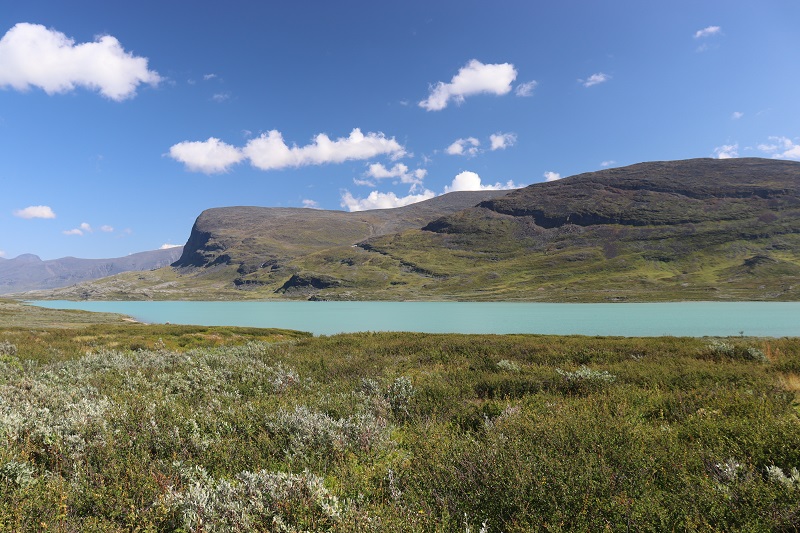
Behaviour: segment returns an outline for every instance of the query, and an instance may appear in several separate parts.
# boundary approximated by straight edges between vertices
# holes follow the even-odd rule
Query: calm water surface
[[[286,328],[307,331],[320,335],[364,331],[405,331],[439,333],[523,333],[634,336],[728,336],[742,334],[752,336],[800,336],[800,302],[711,302],[572,304],[546,303],[403,302],[274,302],[207,302],[183,301],[107,302],[36,301],[32,303],[43,307],[121,313],[149,323],[162,323]]]

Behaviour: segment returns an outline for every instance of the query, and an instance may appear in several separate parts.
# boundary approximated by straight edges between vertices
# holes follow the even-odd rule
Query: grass
[[[791,470],[800,467],[799,339],[727,339],[448,335],[370,333],[315,337],[296,332],[237,328],[100,324],[78,328],[2,327],[0,335],[0,530],[115,531],[491,531],[704,530],[791,531],[800,528],[800,483]]]

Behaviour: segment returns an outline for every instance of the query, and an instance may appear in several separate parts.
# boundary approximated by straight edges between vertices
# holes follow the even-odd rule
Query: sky
[[[307,1],[277,2],[180,0],[135,2],[28,0],[4,3],[0,11],[0,259],[31,252],[46,260],[62,257],[108,258],[185,243],[195,218],[207,208],[242,205],[315,208],[348,211],[403,206],[454,190],[506,189],[639,162],[704,157],[762,157],[800,160],[800,2],[793,0],[560,1]]]

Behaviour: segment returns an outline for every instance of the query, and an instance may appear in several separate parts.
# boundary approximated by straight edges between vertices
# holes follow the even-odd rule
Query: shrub
[[[321,531],[330,529],[341,520],[342,507],[337,498],[326,489],[321,478],[307,472],[292,474],[262,470],[255,472],[244,471],[236,475],[233,481],[213,479],[201,466],[187,468],[178,465],[182,486],[180,491],[170,487],[168,494],[163,495],[160,502],[172,515],[172,527],[192,531],[221,532],[246,532],[263,529],[266,524],[270,531]]]
[[[0,342],[0,355],[12,356],[16,356],[17,352],[17,348],[15,344],[13,344],[8,341]]]
[[[796,468],[792,468],[789,475],[785,474],[782,469],[774,465],[767,467],[767,475],[769,480],[778,483],[791,490],[800,489],[800,471]]]
[[[514,362],[506,359],[502,359],[497,363],[497,367],[502,370],[509,372],[517,373],[520,372],[520,367]]]
[[[566,371],[559,368],[555,370],[562,378],[561,391],[574,394],[580,394],[598,390],[616,381],[616,376],[606,371],[595,370],[582,365],[579,369],[573,372]]]
[[[5,463],[0,469],[0,480],[6,484],[16,488],[24,488],[35,483],[36,480],[33,475],[35,471],[33,466],[26,462],[21,462],[12,460]]]
[[[402,419],[409,416],[409,412],[408,408],[411,400],[415,394],[415,390],[409,378],[404,376],[400,376],[393,381],[389,386],[385,395],[394,416]]]

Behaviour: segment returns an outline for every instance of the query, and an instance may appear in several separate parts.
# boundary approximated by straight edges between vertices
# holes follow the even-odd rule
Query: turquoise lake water
[[[148,323],[161,323],[285,328],[312,332],[316,335],[328,335],[345,332],[374,331],[404,331],[438,333],[483,333],[498,334],[521,333],[632,336],[733,336],[738,335],[775,337],[800,336],[800,302],[714,302],[565,304],[553,303],[399,302],[299,302],[295,301],[241,302],[154,301],[108,302],[36,301],[31,303],[42,307],[120,313]]]

